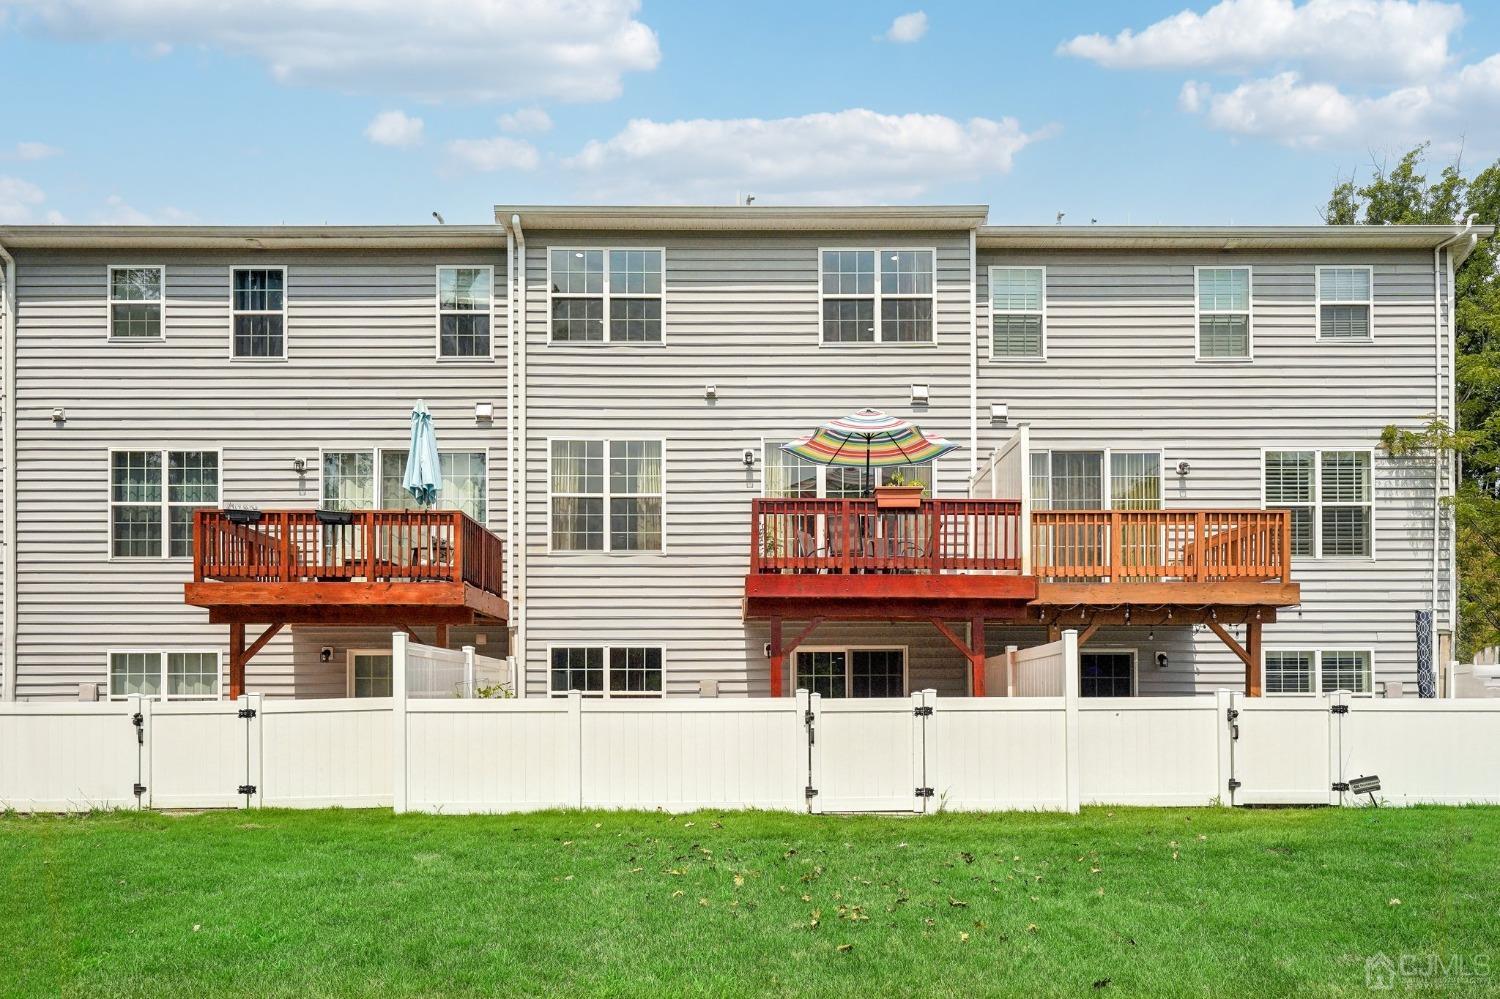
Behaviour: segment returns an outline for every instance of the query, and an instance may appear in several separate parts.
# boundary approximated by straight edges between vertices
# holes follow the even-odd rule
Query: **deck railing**
[[[874,499],[764,499],[752,500],[751,573],[812,572],[847,574],[866,572],[904,572],[919,573],[1016,571],[1021,567],[1021,505],[1019,501],[982,499],[923,499],[918,508],[906,510],[879,509]]]
[[[321,519],[315,510],[272,510],[249,513],[209,509],[196,511],[194,526],[194,580],[253,582],[340,581],[410,581],[437,580],[468,583],[487,592],[503,595],[503,540],[458,510],[360,510]]]
[[[1285,510],[1188,509],[1139,511],[1032,511],[1031,516],[1033,574],[1037,577],[1069,581],[1273,581],[1290,582],[1290,512]]]

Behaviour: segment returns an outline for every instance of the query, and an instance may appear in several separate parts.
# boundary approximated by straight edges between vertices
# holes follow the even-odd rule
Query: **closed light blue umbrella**
[[[437,502],[441,484],[440,460],[431,416],[423,400],[419,400],[411,412],[411,435],[409,452],[402,482],[403,487],[424,507],[431,507]]]

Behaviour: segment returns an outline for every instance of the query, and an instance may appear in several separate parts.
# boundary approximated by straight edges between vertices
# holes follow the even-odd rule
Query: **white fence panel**
[[[135,710],[132,701],[91,703],[27,702],[0,704],[0,807],[22,811],[83,811],[98,808],[135,808],[139,805],[132,791],[138,775],[137,729],[130,722]]]
[[[671,811],[716,808],[803,809],[807,767],[800,699],[749,698],[745,699],[584,701],[582,705],[582,804],[586,807],[619,808],[659,807]]]
[[[1080,795],[1084,803],[1131,805],[1205,805],[1228,792],[1220,785],[1219,732],[1224,722],[1218,702],[1210,697],[1085,700],[1079,701]]]
[[[924,784],[922,731],[914,709],[922,704],[922,697],[836,700],[810,696],[814,735],[810,785],[818,791],[811,803],[814,812],[873,811],[923,811],[927,799],[917,797],[916,789]]]
[[[935,709],[926,726],[928,771],[938,805],[947,810],[1067,809],[1066,707],[1063,697],[993,698],[933,698],[926,702]]]
[[[261,804],[273,807],[313,808],[322,807],[375,807],[392,805],[393,766],[392,761],[392,702],[390,698],[266,701],[261,708]]]
[[[580,698],[576,695],[565,698],[535,698],[523,700],[411,700],[406,707],[406,809],[439,812],[509,812],[561,807],[577,807],[581,805]]]
[[[1343,781],[1366,775],[1378,775],[1382,784],[1377,799],[1394,804],[1437,803],[1500,803],[1500,702],[1485,700],[1389,700],[1349,698],[1349,712],[1341,717],[1339,739]],[[1356,804],[1369,799],[1345,794],[1346,803]]]
[[[1311,804],[1337,802],[1337,795],[1332,791],[1334,751],[1330,709],[1333,702],[1328,696],[1247,698],[1236,693],[1232,701],[1239,714],[1236,724],[1240,735],[1233,745],[1234,775],[1241,785],[1233,794],[1233,804]]]
[[[1064,684],[1067,666],[1064,642],[1059,641],[1019,650],[1014,655],[1014,697],[1061,697],[1065,694]]]
[[[147,757],[142,780],[147,787],[148,805],[155,808],[241,808],[246,802],[237,789],[247,782],[248,740],[249,724],[238,716],[240,701],[169,701],[150,704],[147,719]]]

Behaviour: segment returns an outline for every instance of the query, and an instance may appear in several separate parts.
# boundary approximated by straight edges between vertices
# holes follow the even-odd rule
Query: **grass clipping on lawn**
[[[1085,809],[1081,816],[1037,814],[827,817],[738,812],[679,815],[614,812],[448,817],[369,811],[246,811],[179,816],[127,813],[0,819],[2,995],[749,994],[1122,995],[1364,993],[1366,960],[1379,952],[1494,962],[1494,976],[1443,980],[1443,995],[1500,991],[1500,808],[1403,809]]]

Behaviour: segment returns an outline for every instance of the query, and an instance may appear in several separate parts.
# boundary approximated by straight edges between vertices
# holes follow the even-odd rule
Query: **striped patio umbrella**
[[[810,436],[782,445],[782,450],[813,462],[826,465],[865,468],[865,494],[871,491],[871,469],[920,463],[935,459],[962,446],[940,437],[924,435],[916,425],[873,409],[863,409],[846,417],[835,419],[823,424]]]

